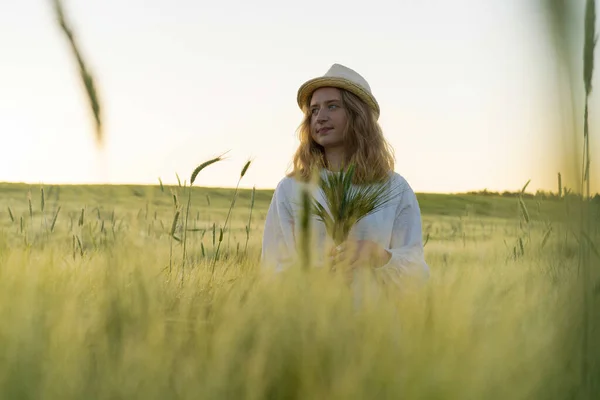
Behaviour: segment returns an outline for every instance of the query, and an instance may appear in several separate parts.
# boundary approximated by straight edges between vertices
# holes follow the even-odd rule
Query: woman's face
[[[310,101],[311,125],[311,136],[314,141],[326,149],[343,146],[344,131],[346,127],[347,117],[346,111],[342,106],[342,100],[340,90],[336,88],[326,87],[315,90]]]

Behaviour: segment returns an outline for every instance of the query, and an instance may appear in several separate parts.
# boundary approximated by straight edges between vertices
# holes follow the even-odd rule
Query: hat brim
[[[323,87],[334,87],[340,89],[344,89],[356,95],[370,107],[374,112],[377,118],[379,117],[380,111],[379,105],[375,98],[361,87],[353,82],[343,78],[329,77],[317,77],[306,82],[299,88],[297,96],[297,102],[300,108],[303,109],[314,91]]]

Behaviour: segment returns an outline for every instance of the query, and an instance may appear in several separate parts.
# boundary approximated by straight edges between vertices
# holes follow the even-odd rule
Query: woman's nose
[[[317,121],[325,121],[328,119],[328,115],[326,109],[322,109],[318,111],[317,117]]]

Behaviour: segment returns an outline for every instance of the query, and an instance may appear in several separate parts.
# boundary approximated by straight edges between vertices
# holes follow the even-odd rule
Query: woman
[[[322,173],[335,173],[345,165],[354,164],[355,184],[367,184],[387,179],[393,186],[401,188],[401,194],[385,207],[364,218],[355,225],[348,240],[330,252],[326,251],[327,236],[324,224],[313,218],[311,236],[315,242],[312,248],[317,256],[315,266],[322,265],[329,253],[333,266],[345,266],[344,271],[351,280],[357,269],[370,269],[387,282],[401,283],[404,277],[411,276],[428,278],[429,268],[424,259],[420,210],[415,194],[405,179],[394,171],[394,159],[392,150],[385,140],[378,122],[380,108],[366,80],[356,72],[342,65],[334,64],[324,76],[312,79],[303,84],[298,91],[297,101],[305,116],[299,130],[300,144],[293,158],[293,171],[281,180],[276,188],[266,217],[262,249],[263,265],[282,271],[298,261],[297,242],[299,231],[299,220],[302,214],[299,198],[301,186],[310,180],[311,171],[316,168]]]

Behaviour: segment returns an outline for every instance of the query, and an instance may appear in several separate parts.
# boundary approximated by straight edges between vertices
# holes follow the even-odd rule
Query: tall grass
[[[577,258],[568,250],[578,245],[571,239],[564,248],[559,234],[551,237],[542,251],[543,220],[530,219],[532,239],[527,253],[509,262],[502,241],[507,235],[503,228],[515,222],[478,218],[463,223],[463,232],[453,230],[442,217],[423,216],[434,229],[454,238],[451,242],[434,235],[427,247],[427,261],[436,269],[429,284],[420,291],[400,291],[385,288],[375,293],[365,284],[363,301],[358,306],[353,300],[355,294],[339,277],[320,269],[295,269],[276,277],[262,274],[254,258],[220,257],[213,272],[211,264],[197,263],[187,270],[185,282],[170,279],[159,261],[168,258],[169,247],[163,236],[139,236],[145,229],[145,221],[135,217],[136,203],[120,210],[125,226],[115,242],[83,252],[75,238],[76,259],[65,258],[71,233],[63,217],[58,219],[56,231],[46,246],[13,245],[0,251],[0,346],[5,349],[0,367],[0,398],[183,398],[425,398],[548,399],[577,398],[579,370],[564,361],[578,342],[572,334],[571,292],[577,285]],[[170,219],[173,204],[157,202],[157,217]],[[486,240],[474,235],[481,224],[489,227],[490,236]],[[14,211],[17,216],[29,211],[25,195]],[[76,223],[73,229],[91,230],[95,222],[86,217],[81,227]],[[76,203],[63,203],[66,214],[77,209]],[[14,235],[1,230],[0,244]],[[260,242],[254,241],[248,248],[255,253]],[[197,244],[200,238],[189,236],[190,243]],[[262,202],[256,213],[267,211]],[[246,222],[243,216],[232,222]]]
[[[576,330],[581,336],[581,346],[579,350],[581,367],[581,385],[584,398],[594,398],[600,389],[597,377],[600,372],[597,360],[600,355],[600,347],[595,339],[600,333],[597,316],[598,312],[597,289],[600,284],[599,258],[593,258],[598,253],[596,245],[598,241],[593,232],[594,216],[590,189],[591,177],[590,137],[588,108],[592,90],[595,46],[598,38],[595,27],[596,23],[596,5],[594,0],[586,0],[583,25],[582,34],[582,47],[577,46],[567,39],[570,27],[568,17],[570,10],[578,5],[574,2],[566,2],[559,0],[549,1],[555,37],[558,38],[557,45],[560,63],[565,66],[564,70],[569,81],[570,105],[574,122],[578,114],[576,105],[577,87],[574,83],[580,80],[583,84],[583,109],[581,114],[583,130],[583,150],[581,154],[568,154],[567,158],[581,161],[579,172],[578,194],[570,211],[577,214],[566,216],[578,245],[577,255],[579,284],[575,291],[581,298],[581,304],[573,304],[576,312],[581,315],[581,324],[576,325]],[[572,61],[570,55],[576,53],[582,54],[581,75],[571,67]],[[574,129],[570,133],[576,137],[582,133]],[[559,192],[562,183],[559,174]],[[572,224],[573,216],[577,222]],[[573,123],[575,127],[579,124]]]
[[[8,225],[0,225],[0,398],[93,399],[136,398],[152,399],[223,398],[293,398],[562,399],[590,399],[597,391],[600,373],[596,359],[600,352],[597,342],[599,291],[594,245],[600,238],[591,221],[598,221],[599,209],[589,201],[590,163],[586,112],[582,190],[577,196],[559,188],[564,206],[561,218],[528,208],[522,192],[514,204],[517,219],[423,216],[429,229],[426,259],[432,267],[432,278],[420,291],[373,286],[365,275],[362,302],[355,302],[355,291],[325,269],[310,268],[310,237],[299,238],[308,255],[301,268],[273,276],[262,272],[256,259],[262,231],[257,230],[243,257],[217,257],[209,264],[188,259],[187,242],[198,245],[195,235],[187,236],[193,184],[201,168],[193,172],[189,186],[179,180],[179,189],[188,195],[184,213],[176,194],[162,205],[162,199],[153,200],[158,220],[172,221],[169,230],[152,231],[135,213],[146,199],[103,198],[97,205],[112,208],[110,237],[79,202],[60,204],[64,212],[54,217],[52,235],[42,236],[31,198],[25,194],[17,201],[0,196]],[[232,213],[233,199],[226,215],[214,215],[212,226],[213,250],[217,255]],[[174,241],[182,243],[181,280],[170,279]],[[586,23],[585,55],[589,57],[590,24]],[[302,232],[309,235],[311,220],[305,212]],[[90,75],[78,56],[84,82]],[[588,0],[586,21],[595,11]],[[183,217],[181,238],[175,235]],[[518,244],[510,249],[503,246],[504,241]],[[168,273],[161,261],[170,259]],[[302,201],[307,205],[310,199],[306,191]],[[590,65],[583,72],[591,80]],[[98,111],[91,93],[92,110]],[[265,214],[264,203],[256,214]],[[511,257],[519,246],[519,257]]]

